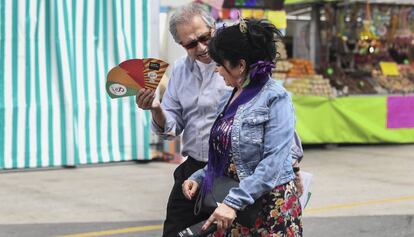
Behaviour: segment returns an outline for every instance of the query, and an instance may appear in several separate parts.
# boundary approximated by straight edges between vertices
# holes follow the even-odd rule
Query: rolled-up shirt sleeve
[[[177,136],[181,134],[183,130],[184,124],[183,113],[182,115],[183,110],[181,105],[178,99],[176,87],[175,83],[177,83],[177,78],[175,77],[174,68],[173,70],[170,79],[168,83],[167,88],[162,99],[161,106],[162,109],[166,118],[166,121],[163,128],[159,125],[152,119],[151,126],[152,130],[158,135],[166,139],[172,139]]]

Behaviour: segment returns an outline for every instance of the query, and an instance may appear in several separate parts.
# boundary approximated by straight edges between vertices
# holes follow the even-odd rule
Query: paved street
[[[176,164],[153,162],[142,164],[130,162],[95,166],[80,167],[75,169],[60,169],[28,171],[6,171],[0,173],[0,236],[15,237],[29,237],[65,236],[69,237],[104,236],[122,236],[151,237],[160,236],[167,198],[172,184],[172,174]],[[414,145],[374,145],[370,146],[343,146],[327,148],[315,147],[306,149],[302,169],[313,174],[312,197],[304,215],[304,236],[367,236],[401,236],[410,237],[414,236],[414,178],[413,174],[414,162]]]

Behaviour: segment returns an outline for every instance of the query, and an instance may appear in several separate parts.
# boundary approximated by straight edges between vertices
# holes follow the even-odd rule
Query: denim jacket
[[[293,180],[295,176],[292,167],[292,159],[291,146],[294,139],[295,117],[293,105],[290,97],[285,89],[270,78],[258,94],[248,102],[239,106],[234,117],[231,133],[232,155],[234,161],[237,168],[237,173],[240,180],[239,187],[232,188],[223,203],[236,209],[241,210],[255,201],[264,194],[269,192],[275,187]],[[189,179],[194,180],[201,184],[208,166],[195,172]],[[231,94],[225,95],[220,103],[218,112],[222,111]]]

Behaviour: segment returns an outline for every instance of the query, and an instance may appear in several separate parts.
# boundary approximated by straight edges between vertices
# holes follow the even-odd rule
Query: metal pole
[[[310,31],[309,38],[310,36],[310,58],[312,63],[314,67],[318,67],[320,63],[320,30],[319,26],[320,22],[320,5],[316,4],[312,6],[311,14]]]

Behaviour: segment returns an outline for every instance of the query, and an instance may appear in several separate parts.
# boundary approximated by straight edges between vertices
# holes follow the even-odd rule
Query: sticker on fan
[[[112,93],[117,96],[121,96],[126,94],[127,90],[125,86],[124,86],[120,84],[116,83],[111,85],[110,84],[110,88],[109,86],[111,93]]]
[[[159,70],[160,68],[160,64],[155,62],[150,62],[149,67],[149,69],[154,70]]]
[[[156,72],[153,71],[148,73],[148,78],[149,76],[150,80],[152,83],[156,81],[155,80],[157,77],[158,76]]]

